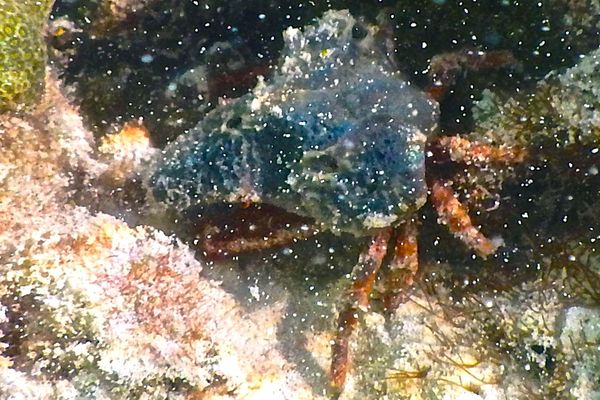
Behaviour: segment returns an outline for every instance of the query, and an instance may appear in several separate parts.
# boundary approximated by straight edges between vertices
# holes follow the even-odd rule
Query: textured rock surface
[[[494,143],[507,143],[525,146],[555,146],[564,148],[571,145],[596,145],[600,138],[600,118],[598,108],[600,104],[600,49],[581,56],[578,63],[565,71],[551,73],[533,89],[507,99],[495,95],[489,90],[474,109],[479,133],[472,135]]]
[[[82,126],[78,111],[67,102],[51,79],[47,93],[39,106],[25,118],[0,116],[0,224],[3,228],[0,233],[0,399],[59,399],[82,398],[109,399],[219,398],[314,398],[312,387],[290,357],[301,349],[297,344],[283,352],[279,344],[288,342],[279,335],[278,327],[283,318],[288,295],[280,287],[266,288],[270,300],[255,307],[261,292],[251,295],[244,283],[226,292],[219,282],[200,275],[204,267],[184,244],[150,227],[132,228],[113,217],[102,213],[94,214],[73,203],[82,186],[90,197],[94,197],[100,177],[106,174],[121,176],[124,164],[135,167],[133,159],[123,155],[126,138],[109,137],[102,146],[102,161],[94,158],[92,134]],[[129,143],[130,153],[145,158],[140,139]],[[322,348],[327,349],[328,336],[321,334]],[[321,388],[327,383],[322,377]]]

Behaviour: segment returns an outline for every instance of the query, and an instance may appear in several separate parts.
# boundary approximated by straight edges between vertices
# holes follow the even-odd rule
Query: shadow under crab
[[[401,289],[411,284],[418,267],[415,215],[426,202],[428,192],[441,220],[459,238],[483,258],[494,253],[500,242],[488,239],[472,224],[467,210],[455,197],[450,185],[436,174],[450,161],[477,165],[492,162],[507,163],[517,161],[523,156],[517,150],[494,148],[457,138],[435,138],[439,111],[436,100],[403,78],[383,47],[386,42],[377,28],[357,22],[347,11],[330,11],[315,25],[301,30],[290,28],[283,34],[285,43],[281,64],[267,84],[262,80],[251,93],[215,109],[188,135],[179,138],[165,149],[164,157],[149,180],[155,197],[178,211],[198,228],[199,247],[207,258],[225,256],[284,243],[325,231],[372,238],[368,250],[361,255],[353,273],[353,283],[339,317],[337,335],[332,350],[331,382],[336,389],[343,387],[349,364],[349,338],[357,324],[360,310],[367,308],[375,280],[386,256],[390,258],[386,280],[388,288],[383,300],[391,308],[398,302]]]

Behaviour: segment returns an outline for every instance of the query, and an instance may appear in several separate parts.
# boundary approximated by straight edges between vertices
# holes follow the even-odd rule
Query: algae
[[[54,1],[50,0],[39,1],[33,0],[21,0],[17,1],[1,0],[0,6],[0,113],[9,110],[16,110],[24,106],[28,106],[38,100],[42,90],[46,64],[46,46],[44,38],[44,28]]]

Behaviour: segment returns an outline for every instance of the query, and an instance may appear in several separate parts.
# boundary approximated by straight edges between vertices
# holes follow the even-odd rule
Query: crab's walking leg
[[[357,324],[359,311],[366,309],[369,303],[369,297],[382,262],[387,252],[387,247],[393,230],[389,228],[381,231],[372,238],[368,251],[360,255],[358,263],[353,272],[353,282],[346,305],[340,313],[338,321],[338,330],[332,348],[331,378],[333,387],[338,390],[342,389],[345,381],[349,363],[349,339]]]
[[[456,237],[460,239],[477,252],[479,256],[484,258],[494,253],[501,243],[486,238],[472,223],[466,207],[460,203],[451,187],[439,181],[434,181],[431,187],[431,195],[432,201],[436,209],[440,220],[443,224],[447,225],[449,229]]]
[[[520,163],[524,160],[527,154],[525,149],[517,147],[505,146],[494,146],[472,141],[458,136],[446,136],[438,139],[437,141],[442,151],[446,152],[452,161],[480,166],[491,163],[504,164]]]
[[[410,221],[398,227],[395,241],[394,256],[390,263],[386,272],[385,283],[386,292],[384,296],[384,303],[386,310],[391,311],[395,310],[402,301],[402,291],[413,284],[414,278],[418,270],[418,256],[417,227],[415,221]]]

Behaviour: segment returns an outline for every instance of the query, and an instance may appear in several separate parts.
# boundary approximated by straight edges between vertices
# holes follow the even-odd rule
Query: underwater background
[[[0,0],[0,399],[600,399],[600,259],[597,252],[600,224],[600,48],[600,2],[596,0],[403,1],[149,0]],[[386,274],[376,281],[369,306],[356,308],[357,321],[349,338],[348,374],[342,387],[331,387],[330,366],[340,310],[352,299],[357,261],[369,246],[372,231],[413,223],[418,244],[418,271],[397,291],[393,308],[386,301]],[[437,180],[446,182],[469,215],[475,229],[495,244],[487,258],[461,236],[428,195]],[[457,153],[439,154],[433,143],[446,136],[520,153],[509,163]],[[264,232],[247,221],[259,203],[267,203]],[[235,252],[239,232],[257,243]],[[481,66],[472,55],[503,55]],[[443,80],[444,93],[435,96],[433,78]],[[380,127],[396,120],[393,134]]]

